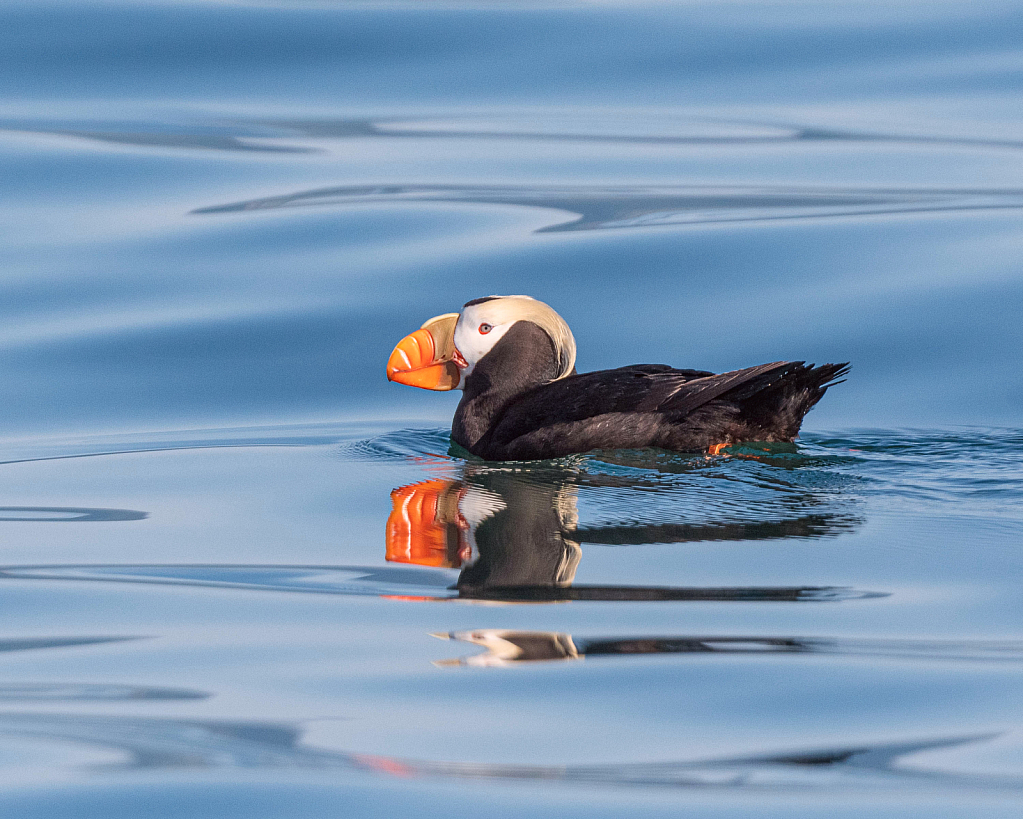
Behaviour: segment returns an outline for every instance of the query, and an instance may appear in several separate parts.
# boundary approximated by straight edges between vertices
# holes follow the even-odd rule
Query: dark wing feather
[[[605,415],[621,413],[658,413],[678,418],[728,392],[751,382],[761,385],[764,378],[791,367],[793,362],[777,362],[718,375],[699,370],[679,370],[663,365],[640,365],[580,374],[536,387],[515,400],[505,411],[491,431],[490,443],[501,445],[541,428],[583,421]]]
[[[582,374],[538,386],[513,399],[472,451],[480,456],[495,460],[544,458],[597,449],[658,447],[695,452],[713,444],[746,440],[791,441],[797,435],[803,416],[822,396],[825,390],[847,372],[847,364],[830,364],[817,367],[800,362],[776,362],[716,375],[704,371],[678,370],[660,365],[642,365]]]
[[[803,362],[774,362],[753,367],[710,376],[681,383],[671,396],[651,410],[663,412],[676,418],[683,417],[703,405],[727,393],[734,400],[739,400],[763,389],[800,366]]]

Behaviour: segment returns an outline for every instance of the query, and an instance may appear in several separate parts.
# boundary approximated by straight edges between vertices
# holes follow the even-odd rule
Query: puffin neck
[[[559,373],[559,364],[554,344],[547,333],[537,325],[527,321],[520,321],[513,325],[499,342],[482,358],[477,362],[471,374],[465,380],[462,397],[453,419],[452,436],[456,443],[472,451],[500,419],[504,409],[520,395],[539,385],[555,380]]]

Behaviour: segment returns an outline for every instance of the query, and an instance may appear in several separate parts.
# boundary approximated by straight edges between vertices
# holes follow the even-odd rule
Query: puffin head
[[[464,389],[467,380],[481,361],[496,348],[511,328],[520,322],[529,322],[542,330],[550,340],[555,356],[556,380],[569,375],[574,369],[576,350],[574,338],[566,322],[549,306],[528,296],[491,296],[467,302],[460,313],[450,313],[435,317],[424,323],[421,328],[400,341],[389,358],[386,370],[388,380],[426,389],[439,390]]]

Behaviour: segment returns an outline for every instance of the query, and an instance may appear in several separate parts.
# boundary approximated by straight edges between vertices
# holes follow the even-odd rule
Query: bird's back
[[[806,366],[803,362],[778,362],[717,375],[706,371],[675,369],[665,365],[640,365],[573,375],[531,388],[510,401],[472,451],[483,458],[499,460],[524,460],[556,457],[588,450],[655,447],[681,451],[702,451],[715,444],[745,440],[792,441],[797,434],[803,417],[834,381],[846,372],[847,365]]]

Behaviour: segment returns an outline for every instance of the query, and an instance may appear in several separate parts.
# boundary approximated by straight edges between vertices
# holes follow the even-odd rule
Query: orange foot
[[[719,444],[714,444],[708,447],[708,455],[717,455],[721,454],[723,450],[724,450],[731,445],[727,443],[717,443]]]

